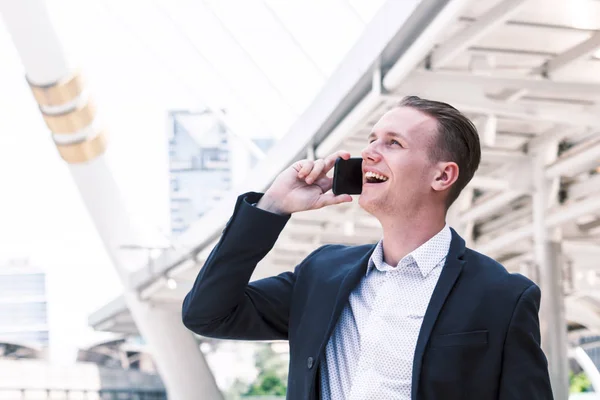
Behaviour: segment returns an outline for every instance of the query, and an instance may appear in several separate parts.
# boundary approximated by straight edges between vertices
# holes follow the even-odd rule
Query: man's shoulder
[[[326,244],[317,249],[318,254],[322,257],[337,257],[342,258],[356,256],[363,256],[375,248],[375,244],[354,245],[332,244]]]
[[[508,290],[520,294],[528,288],[536,284],[531,280],[522,274],[508,271],[501,263],[488,256],[471,249],[467,248],[465,252],[465,260],[470,271],[478,274],[478,281],[484,287],[497,287],[503,290]]]
[[[303,260],[302,265],[303,269],[319,269],[324,266],[332,266],[330,265],[340,266],[343,264],[353,264],[367,256],[374,248],[376,244],[354,245],[331,244],[327,244],[319,247],[311,253]],[[327,270],[331,270],[331,268],[327,268]]]

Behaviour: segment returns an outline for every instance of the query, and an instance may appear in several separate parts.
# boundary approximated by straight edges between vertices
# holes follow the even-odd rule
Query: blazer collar
[[[452,239],[448,255],[437,284],[434,290],[424,317],[420,332],[418,338],[414,356],[413,366],[412,387],[412,400],[416,400],[418,392],[423,356],[434,326],[441,310],[447,298],[451,292],[464,266],[465,241],[451,227]]]

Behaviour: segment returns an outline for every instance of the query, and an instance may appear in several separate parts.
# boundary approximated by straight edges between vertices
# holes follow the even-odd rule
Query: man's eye
[[[391,144],[396,145],[398,145],[402,147],[400,143],[399,142],[395,140],[391,140]]]

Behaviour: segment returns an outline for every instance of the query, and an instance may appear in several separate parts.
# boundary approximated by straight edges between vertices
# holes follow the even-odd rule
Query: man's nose
[[[381,156],[379,152],[377,150],[375,146],[375,142],[372,143],[365,147],[361,153],[363,160],[368,161],[366,160],[373,162],[378,162],[381,160]]]

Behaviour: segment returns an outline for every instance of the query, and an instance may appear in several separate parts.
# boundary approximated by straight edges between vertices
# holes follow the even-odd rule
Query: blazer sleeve
[[[553,400],[553,395],[550,382],[547,360],[541,348],[540,328],[538,315],[541,295],[539,287],[533,283],[521,295],[512,316],[504,347],[503,361],[499,395],[499,400]]]
[[[248,283],[256,266],[271,250],[289,218],[256,208],[251,204],[259,201],[261,194],[249,193],[238,198],[233,215],[226,226],[220,239],[201,269],[191,290],[185,297],[182,308],[182,317],[184,325],[192,331],[203,336],[229,339],[252,340],[285,340],[288,336],[288,325],[291,299],[297,272],[285,272],[279,275]]]

